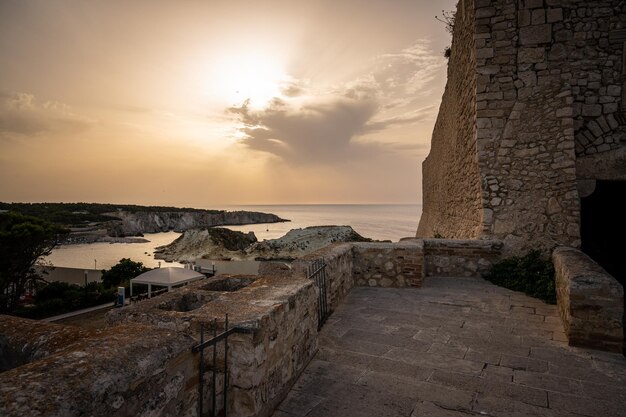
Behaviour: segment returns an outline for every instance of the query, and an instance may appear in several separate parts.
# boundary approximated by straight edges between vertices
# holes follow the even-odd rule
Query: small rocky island
[[[141,238],[144,233],[155,233],[171,231],[184,232],[191,229],[206,228],[217,226],[254,224],[284,222],[288,221],[273,214],[250,211],[233,211],[155,206],[122,205],[91,203],[0,203],[0,211],[12,211],[41,218],[64,226],[71,232],[59,243],[66,244],[104,242],[123,242],[130,243],[148,241]]]
[[[170,244],[157,248],[155,252],[155,259],[163,259],[167,261],[192,262],[199,258],[221,260],[280,260],[291,261],[333,243],[340,242],[368,242],[372,240],[360,235],[349,226],[313,226],[300,229],[292,229],[285,236],[275,239],[266,240],[259,242],[253,232],[243,233],[224,228],[210,228],[187,230],[180,237]]]

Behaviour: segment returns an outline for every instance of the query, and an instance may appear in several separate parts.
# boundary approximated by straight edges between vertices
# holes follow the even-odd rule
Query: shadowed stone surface
[[[476,278],[429,278],[421,289],[354,288],[330,318],[320,334],[319,351],[274,414],[275,417],[314,416],[375,416],[444,417],[476,415],[497,416],[621,416],[626,408],[626,359],[621,355],[570,347],[566,343],[556,307]]]

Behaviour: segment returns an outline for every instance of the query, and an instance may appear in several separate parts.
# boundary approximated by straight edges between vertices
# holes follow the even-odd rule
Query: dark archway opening
[[[623,241],[626,236],[626,181],[597,181],[595,190],[590,196],[581,199],[581,228],[582,250],[604,268],[607,272],[613,276],[625,287],[626,281],[626,246]],[[623,323],[626,323],[626,303]]]

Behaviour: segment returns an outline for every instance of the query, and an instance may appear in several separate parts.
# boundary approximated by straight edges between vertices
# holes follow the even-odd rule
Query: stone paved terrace
[[[512,291],[494,286],[481,279],[455,278],[431,278],[419,289],[354,288],[321,331],[319,351],[276,411],[273,417],[385,416],[442,417],[477,415],[498,416],[626,416],[626,359],[621,355],[567,347],[556,307]]]

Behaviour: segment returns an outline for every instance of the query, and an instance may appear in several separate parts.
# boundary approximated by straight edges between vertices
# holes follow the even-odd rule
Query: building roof
[[[172,286],[186,283],[198,280],[206,277],[202,274],[190,269],[174,267],[166,267],[162,268],[157,268],[146,272],[130,280],[132,284],[149,284],[161,286]]]

